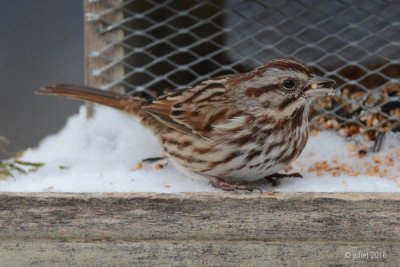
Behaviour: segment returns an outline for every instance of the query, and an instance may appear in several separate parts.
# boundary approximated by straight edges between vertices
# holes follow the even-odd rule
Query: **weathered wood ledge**
[[[5,263],[43,265],[55,262],[59,265],[80,264],[85,261],[94,265],[141,264],[154,265],[176,263],[192,265],[214,263],[233,265],[239,263],[250,266],[270,261],[270,263],[294,265],[303,261],[318,265],[328,262],[334,264],[357,264],[365,266],[381,263],[395,266],[400,259],[400,194],[394,193],[194,193],[168,194],[146,193],[97,193],[83,194],[61,193],[0,193],[0,256]],[[343,256],[347,251],[356,252],[384,251],[387,255],[386,259],[350,261]],[[15,253],[26,257],[14,257]],[[73,260],[67,261],[72,254]]]
[[[170,194],[144,193],[96,193],[82,194],[60,193],[0,193],[0,238],[47,239],[86,240],[113,240],[128,241],[153,239],[162,240],[256,240],[262,241],[285,240],[338,240],[345,241],[392,240],[400,241],[400,194],[394,193],[223,193],[192,193]]]

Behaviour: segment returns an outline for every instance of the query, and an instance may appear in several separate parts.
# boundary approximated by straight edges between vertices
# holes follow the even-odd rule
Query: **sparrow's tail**
[[[108,106],[131,113],[137,113],[140,109],[141,104],[142,100],[139,98],[98,89],[84,86],[74,85],[68,85],[60,84],[41,88],[34,93],[41,95],[54,95],[74,99],[88,101],[103,105]]]

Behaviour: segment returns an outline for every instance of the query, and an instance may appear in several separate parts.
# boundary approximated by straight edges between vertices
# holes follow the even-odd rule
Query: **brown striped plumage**
[[[270,62],[248,73],[223,76],[206,80],[184,90],[172,91],[152,101],[114,93],[106,92],[91,88],[65,85],[58,85],[40,89],[37,93],[58,95],[95,102],[113,107],[135,115],[156,135],[169,158],[178,165],[191,172],[216,180],[230,183],[255,181],[279,172],[300,155],[307,141],[309,134],[309,112],[312,101],[317,97],[325,95],[334,85],[334,81],[313,75],[304,65],[291,60],[279,59]],[[224,190],[233,188],[223,186]]]

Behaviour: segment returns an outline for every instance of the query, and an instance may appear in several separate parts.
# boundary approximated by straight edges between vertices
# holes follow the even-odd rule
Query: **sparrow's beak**
[[[304,95],[308,97],[320,97],[330,95],[336,95],[337,93],[335,89],[334,88],[336,83],[334,80],[322,77],[316,75],[312,75],[311,77],[304,88]]]

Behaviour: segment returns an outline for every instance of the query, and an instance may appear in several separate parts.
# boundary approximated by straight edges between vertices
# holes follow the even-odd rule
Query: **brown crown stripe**
[[[233,151],[235,152],[231,152],[225,159],[218,161],[210,162],[208,166],[212,169],[221,164],[227,163],[231,161],[233,159],[242,155],[243,153],[240,151]]]
[[[242,75],[242,79],[249,80],[257,76],[263,75],[268,69],[277,68],[275,69],[285,70],[289,70],[298,71],[304,73],[304,74],[309,76],[312,74],[311,73],[307,67],[297,62],[291,60],[285,59],[277,59],[275,60],[270,62],[260,67],[259,67],[243,76]]]
[[[280,89],[279,85],[274,84],[272,85],[265,86],[258,88],[250,88],[246,89],[245,94],[246,96],[251,97],[258,97],[265,93],[267,93],[273,90],[278,90]]]
[[[301,72],[309,76],[311,75],[311,73],[308,68],[301,64],[297,62],[289,60],[275,60],[265,65],[266,68],[275,68],[283,70],[287,70],[289,69]]]

